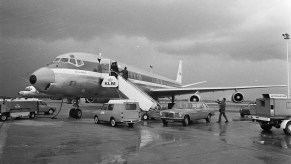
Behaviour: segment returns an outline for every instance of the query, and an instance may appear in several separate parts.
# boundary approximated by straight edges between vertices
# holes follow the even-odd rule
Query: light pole
[[[289,65],[288,50],[288,39],[290,39],[289,36],[289,34],[287,33],[283,34],[282,35],[287,42],[287,98],[290,98],[290,92],[289,77],[290,76],[289,69]]]

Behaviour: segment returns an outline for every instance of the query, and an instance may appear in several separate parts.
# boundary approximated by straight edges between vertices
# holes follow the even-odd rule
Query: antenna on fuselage
[[[153,66],[151,64],[149,67],[150,69],[151,74],[153,71]]]

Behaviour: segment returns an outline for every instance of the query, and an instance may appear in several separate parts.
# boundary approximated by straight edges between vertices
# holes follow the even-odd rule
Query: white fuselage
[[[105,97],[112,98],[116,98],[120,96],[116,90],[116,88],[106,88],[101,86],[102,80],[111,73],[110,69],[112,61],[109,59],[105,59],[100,57],[96,55],[83,53],[67,53],[69,54],[64,54],[57,57],[54,62],[45,67],[39,69],[32,74],[30,78],[30,83],[40,92],[45,94],[58,96],[61,97],[70,97],[77,98],[81,97],[92,98]],[[126,65],[128,67],[129,77],[128,79],[132,82],[138,85],[144,91],[151,95],[149,88],[170,88],[182,86],[178,82],[166,78],[161,76],[137,69],[133,67]],[[121,71],[122,67],[118,62],[118,70],[114,71]]]

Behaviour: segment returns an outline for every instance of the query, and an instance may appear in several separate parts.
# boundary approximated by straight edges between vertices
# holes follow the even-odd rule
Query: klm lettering
[[[105,85],[116,85],[116,83],[114,82],[105,82]]]

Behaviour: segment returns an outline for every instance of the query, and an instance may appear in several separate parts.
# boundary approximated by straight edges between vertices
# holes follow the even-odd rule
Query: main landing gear
[[[73,105],[75,108],[70,109],[69,116],[73,118],[81,118],[82,114],[81,108],[80,110],[79,107],[80,98],[78,98],[74,100]]]

